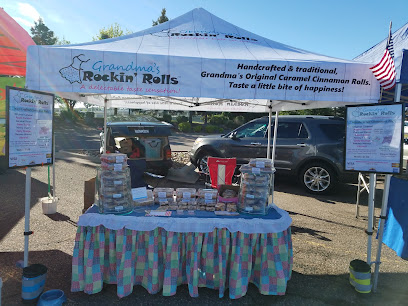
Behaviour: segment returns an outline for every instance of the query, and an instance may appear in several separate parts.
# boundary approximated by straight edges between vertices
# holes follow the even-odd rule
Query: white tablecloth
[[[140,231],[151,231],[158,227],[165,229],[166,231],[186,233],[189,232],[195,232],[208,233],[217,228],[226,228],[231,232],[241,232],[250,234],[255,233],[277,233],[288,229],[292,222],[292,220],[288,213],[274,205],[273,208],[282,216],[278,219],[265,219],[261,216],[250,219],[226,217],[208,218],[203,218],[191,217],[187,218],[167,217],[146,217],[109,215],[105,215],[96,213],[88,213],[81,215],[78,222],[78,226],[97,226],[102,225],[106,228],[117,230],[124,228]]]

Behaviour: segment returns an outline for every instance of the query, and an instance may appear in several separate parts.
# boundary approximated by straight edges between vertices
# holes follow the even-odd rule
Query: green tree
[[[106,39],[123,36],[124,35],[131,34],[132,32],[128,30],[127,29],[125,34],[124,32],[119,24],[115,23],[110,26],[111,27],[105,28],[103,28],[99,30],[99,34],[95,37],[93,37],[93,39],[94,41]]]
[[[64,37],[61,39],[57,38],[57,40],[56,44],[59,45],[68,45],[72,43],[64,38],[66,37]]]
[[[94,41],[106,39],[123,36],[124,32],[119,24],[115,23],[110,26],[111,27],[105,28],[99,29],[99,33],[96,37],[92,37]],[[118,112],[118,108],[114,108],[114,116],[116,116]],[[128,30],[126,30],[126,34],[131,34],[132,32]]]
[[[54,37],[54,32],[52,31],[46,26],[41,18],[39,18],[37,22],[34,22],[34,26],[30,29],[32,36],[33,41],[38,45],[53,45],[57,43],[58,39],[55,35]]]
[[[167,16],[166,15],[166,10],[164,7],[161,12],[161,14],[159,18],[155,21],[152,21],[152,26],[156,26],[157,25],[168,21],[169,20]]]

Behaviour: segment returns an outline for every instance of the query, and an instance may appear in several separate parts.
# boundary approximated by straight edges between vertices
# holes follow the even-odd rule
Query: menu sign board
[[[402,162],[402,136],[403,108],[403,104],[391,104],[387,105],[381,105],[359,106],[347,107],[345,154],[345,170],[352,170],[362,172],[385,173],[400,173]]]
[[[9,168],[52,164],[53,138],[53,115],[54,95],[52,94],[28,90],[12,87],[7,87],[6,93],[7,111],[7,152]]]

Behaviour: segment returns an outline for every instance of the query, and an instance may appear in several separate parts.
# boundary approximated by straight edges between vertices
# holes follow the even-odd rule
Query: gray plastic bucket
[[[22,286],[22,296],[23,302],[35,302],[41,294],[43,292],[46,278],[47,269],[44,265],[38,264],[33,264],[24,268],[23,267]]]

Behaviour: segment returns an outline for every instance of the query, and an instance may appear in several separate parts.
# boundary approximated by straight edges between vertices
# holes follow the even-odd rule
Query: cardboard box
[[[240,186],[230,185],[223,184],[218,186],[218,194],[219,194],[218,198],[218,202],[229,203],[238,203],[238,197]],[[236,192],[236,197],[230,198],[225,198],[221,196],[224,191],[226,190],[228,189],[232,190]]]
[[[126,154],[132,152],[132,140],[130,138],[128,139],[125,138],[119,142],[119,151],[122,153]]]

